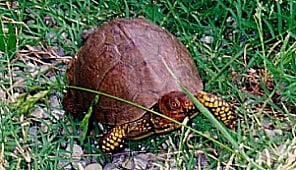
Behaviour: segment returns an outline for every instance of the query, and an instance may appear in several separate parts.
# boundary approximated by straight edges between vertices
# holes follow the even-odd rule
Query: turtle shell
[[[73,59],[67,70],[67,78],[70,85],[78,86],[100,91],[137,103],[148,108],[152,108],[164,94],[174,91],[181,91],[178,82],[187,88],[192,93],[202,90],[203,86],[195,64],[190,54],[184,45],[175,37],[167,31],[153,23],[144,19],[117,19],[104,24],[89,35],[85,43],[79,50],[77,54],[77,58]],[[94,108],[93,114],[98,121],[105,124],[114,125],[119,125],[131,122],[141,118],[145,113],[145,111],[113,99],[104,96],[100,96],[99,102]],[[95,95],[90,93],[71,89],[68,90],[64,100],[64,106],[67,111],[74,113],[78,113],[86,111]],[[172,71],[171,73],[168,68]]]

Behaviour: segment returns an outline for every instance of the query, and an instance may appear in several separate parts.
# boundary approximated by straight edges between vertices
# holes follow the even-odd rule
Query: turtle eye
[[[172,100],[170,103],[171,108],[174,109],[181,107],[180,106],[180,102],[177,100]]]
[[[190,106],[190,102],[188,101],[184,101],[184,107],[186,107],[186,108]]]

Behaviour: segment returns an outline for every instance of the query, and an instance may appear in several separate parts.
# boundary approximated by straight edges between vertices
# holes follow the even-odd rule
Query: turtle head
[[[159,101],[158,100],[159,108],[160,112],[176,120],[181,121],[187,116],[191,118],[195,115],[196,111],[194,105],[184,93],[179,91],[173,91],[169,93],[168,93],[161,97]]]

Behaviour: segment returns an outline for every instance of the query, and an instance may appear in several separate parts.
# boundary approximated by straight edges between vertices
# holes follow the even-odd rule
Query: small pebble
[[[275,138],[274,137],[274,136],[279,135],[279,136],[282,135],[282,130],[278,129],[271,130],[269,129],[264,129],[265,132],[267,136],[271,139]]]
[[[129,169],[135,169],[135,161],[133,157],[130,157],[129,159],[128,157],[122,165],[122,168]]]
[[[214,40],[215,39],[211,36],[203,36],[200,41],[207,44],[211,44]]]
[[[57,24],[55,20],[52,16],[48,15],[46,15],[46,17],[45,15],[43,19],[45,24],[50,27],[56,26],[56,24]]]
[[[71,149],[71,145],[69,143],[66,149],[66,151],[70,151],[72,153],[71,156],[72,158],[71,163],[73,168],[75,169],[79,169],[79,165],[82,164],[81,159],[81,158],[83,154],[83,152],[82,147],[76,144],[75,143]]]
[[[85,170],[102,170],[102,166],[101,165],[97,163],[92,163],[94,164],[90,164],[85,167]]]
[[[163,150],[167,150],[168,148],[167,144],[166,143],[162,143],[161,146],[161,147]]]
[[[58,47],[55,51],[60,57],[64,57],[65,56],[65,52],[64,49],[59,47],[59,49]]]
[[[60,169],[67,170],[71,170],[72,168],[72,167],[70,162],[66,160],[60,160],[57,165],[58,168]]]
[[[134,161],[136,166],[136,169],[147,169],[148,165],[152,160],[151,157],[153,154],[146,153],[144,154],[139,154],[134,157]]]
[[[31,116],[39,119],[47,119],[49,116],[48,115],[43,108],[37,107],[38,108],[34,109],[35,110],[31,112]]]
[[[65,111],[57,109],[53,109],[52,108],[51,113],[55,119],[55,120],[59,120],[63,118]],[[55,122],[54,119],[53,122]]]
[[[54,108],[59,108],[60,106],[58,98],[56,95],[50,95],[49,99],[50,101],[50,106]]]
[[[37,135],[39,131],[39,127],[37,126],[31,126],[30,128],[29,126],[28,134],[32,136],[37,136]]]
[[[48,124],[50,124],[50,122],[46,123],[46,124],[42,122],[40,128],[43,133],[47,133],[48,131],[48,126],[49,128]]]
[[[82,147],[81,146],[77,144],[73,144],[73,146],[74,147],[70,148],[71,146],[69,143],[66,149],[68,151],[72,152],[72,155],[71,155],[73,159],[80,160],[83,153]]]
[[[60,145],[62,149],[63,147],[63,149],[67,147],[67,143],[65,142],[61,142]]]
[[[111,163],[107,163],[109,164],[105,165],[103,170],[122,170],[118,168],[117,168],[115,164]]]

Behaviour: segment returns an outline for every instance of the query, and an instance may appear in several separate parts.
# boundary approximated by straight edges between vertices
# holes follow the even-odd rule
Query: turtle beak
[[[189,116],[191,116],[194,112],[195,114],[196,110],[194,104],[189,100],[184,102],[183,101],[182,108],[184,109],[182,109],[184,113],[185,114]]]
[[[188,116],[191,117],[195,112],[196,114],[196,109],[194,104],[189,99],[185,94],[184,96],[180,96],[179,99],[179,100],[181,104],[181,109],[179,109],[183,111],[180,111],[184,113],[183,114]]]

